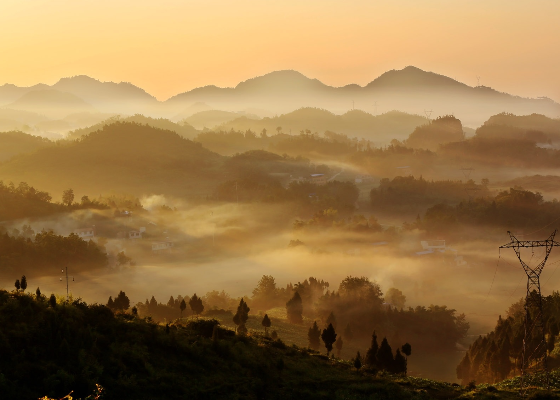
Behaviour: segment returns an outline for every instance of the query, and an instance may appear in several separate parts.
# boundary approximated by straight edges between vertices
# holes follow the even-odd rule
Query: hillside
[[[129,122],[116,122],[73,142],[67,142],[39,150],[32,154],[24,155],[0,164],[0,174],[6,180],[25,181],[32,185],[40,186],[52,193],[59,193],[68,188],[73,188],[78,196],[94,193],[109,193],[118,188],[119,192],[128,192],[132,194],[157,193],[178,193],[192,195],[209,191],[213,180],[220,178],[215,169],[221,165],[222,157],[205,149],[200,145],[183,138],[174,132]]]
[[[69,139],[77,139],[83,136],[101,129],[106,125],[119,121],[124,122],[128,122],[146,125],[156,128],[172,131],[185,138],[192,139],[195,137],[198,132],[194,127],[185,122],[179,123],[175,123],[163,118],[154,118],[146,117],[137,113],[136,115],[124,118],[116,115],[87,127],[68,132],[67,137]]]
[[[197,129],[209,128],[213,128],[222,124],[227,123],[242,116],[246,118],[258,120],[260,118],[256,115],[248,114],[241,112],[240,113],[217,110],[208,110],[204,111],[198,112],[182,120],[181,122],[191,125]]]
[[[360,110],[353,110],[341,115],[334,114],[326,110],[313,108],[302,108],[290,113],[271,118],[264,118],[260,120],[253,120],[246,117],[241,117],[216,127],[216,130],[228,131],[231,129],[241,131],[251,130],[259,134],[265,128],[269,135],[280,132],[296,134],[302,131],[309,130],[313,132],[323,133],[327,130],[345,134],[351,137],[357,136],[370,140],[377,144],[387,144],[393,139],[405,139],[416,127],[425,123],[426,118],[395,111],[376,116]]]
[[[25,94],[12,103],[5,106],[8,108],[36,113],[44,115],[50,118],[58,119],[63,118],[69,114],[85,112],[94,112],[98,111],[94,107],[75,95],[66,92],[62,92],[54,89],[47,89],[43,90],[32,91]]]
[[[418,127],[413,131],[405,142],[408,147],[432,150],[437,150],[440,145],[446,143],[462,141],[465,137],[463,131],[461,121],[452,116],[445,116],[443,117],[439,117],[427,124]]]
[[[17,131],[11,131],[9,132],[0,132],[0,162],[7,160],[19,154],[30,153],[40,148],[54,145],[50,140],[40,137],[31,135]]]
[[[560,141],[560,119],[553,119],[540,114],[522,115],[516,115],[508,113],[500,113],[489,118],[475,133],[479,136],[489,138],[524,139],[533,140],[540,143],[555,142]]]

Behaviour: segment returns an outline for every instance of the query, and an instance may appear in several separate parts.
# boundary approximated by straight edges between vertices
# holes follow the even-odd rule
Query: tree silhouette
[[[115,308],[113,298],[112,300],[112,296],[110,296],[107,303],[107,307],[110,309],[114,309]]]
[[[21,284],[21,290],[24,291],[26,290],[28,285],[27,284],[27,280],[25,275],[23,275],[21,279],[20,286]]]
[[[186,308],[186,303],[184,299],[182,299],[179,307],[180,309],[181,315],[181,319],[182,317],[182,313]]]
[[[71,189],[64,190],[62,196],[62,203],[68,206],[71,206],[74,199],[74,193],[73,189],[69,188]]]
[[[261,324],[265,329],[265,335],[268,335],[268,329],[271,325],[271,321],[266,313],[263,319]]]
[[[308,335],[309,347],[314,350],[319,350],[320,346],[320,339],[321,333],[316,322],[317,321],[314,321],[313,326],[309,328],[308,333]]]
[[[371,367],[378,368],[378,365],[377,354],[379,350],[379,346],[377,342],[377,336],[375,330],[372,335],[372,340],[371,345],[370,347],[366,353],[365,360],[365,364],[366,364]]]
[[[233,318],[233,322],[237,325],[237,331],[238,333],[242,333],[246,332],[245,323],[247,322],[248,318],[248,314],[250,310],[246,302],[244,302],[243,298],[241,298],[237,311]]]
[[[411,345],[409,343],[405,343],[401,348],[402,353],[406,355],[408,358],[411,354]]]
[[[170,295],[170,299],[168,301],[167,306],[173,308],[175,307],[175,300],[172,295],[171,297]]]
[[[41,292],[39,286],[36,290],[36,299],[39,300],[41,299]]]
[[[377,358],[378,364],[380,369],[388,371],[393,371],[394,358],[393,357],[392,350],[386,338],[383,338],[381,344],[377,353]]]
[[[323,341],[327,350],[327,356],[329,356],[330,352],[332,349],[333,345],[336,340],[337,335],[334,328],[330,323],[327,328],[323,330],[322,335],[321,333],[321,338]]]
[[[302,300],[298,292],[296,291],[293,296],[286,304],[287,318],[290,323],[296,323],[298,324],[303,322],[302,314],[303,312]]]
[[[397,349],[394,361],[393,370],[394,373],[406,375],[407,371],[407,362],[406,358],[402,355],[400,349]]]
[[[203,312],[204,308],[204,306],[202,302],[202,299],[198,297],[195,293],[191,299],[189,301],[189,305],[194,314],[196,314],[198,320],[198,315]]]
[[[138,314],[138,310],[136,306],[132,308],[131,311],[134,316],[137,316]]]
[[[17,292],[19,292],[20,288],[21,288],[20,281],[18,278],[15,282],[14,287],[15,285],[16,291]]]
[[[56,307],[57,303],[57,302],[56,298],[54,294],[51,294],[49,300],[49,304],[52,308]]]
[[[353,364],[355,368],[359,371],[359,370],[362,366],[362,362],[360,352],[358,351],[354,360]]]
[[[117,297],[115,298],[114,303],[114,308],[122,311],[127,310],[130,306],[130,301],[129,299],[123,291],[120,291]]]
[[[337,357],[340,358],[341,351],[343,347],[343,340],[341,336],[339,336],[336,341],[335,344],[335,345],[337,352]]]

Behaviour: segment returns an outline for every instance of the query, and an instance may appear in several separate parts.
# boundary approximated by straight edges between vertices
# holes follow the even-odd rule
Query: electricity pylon
[[[540,275],[545,265],[553,247],[560,246],[560,243],[554,240],[555,235],[557,231],[555,230],[546,240],[532,241],[519,241],[512,233],[508,231],[511,242],[499,247],[501,248],[513,248],[527,276],[527,289],[524,310],[525,308],[525,333],[523,343],[521,373],[520,394],[524,396],[528,388],[527,377],[538,372],[544,373],[546,381],[546,386],[548,389],[549,381],[549,373],[547,363],[547,349],[545,337],[545,331],[540,283]],[[533,249],[536,247],[545,247],[545,254],[544,258],[536,267],[532,268],[522,260],[520,250],[522,248],[529,248]]]

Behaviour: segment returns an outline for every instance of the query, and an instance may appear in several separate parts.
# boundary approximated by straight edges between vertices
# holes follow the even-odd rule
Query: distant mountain
[[[259,120],[260,118],[256,115],[246,114],[242,112],[238,113],[218,110],[210,110],[206,111],[202,111],[182,120],[182,121],[191,125],[197,129],[209,128],[213,128],[219,125],[229,122],[238,118],[243,117],[250,119]]]
[[[7,108],[37,113],[44,115],[50,118],[58,119],[63,118],[72,113],[93,112],[97,111],[94,107],[78,97],[70,93],[60,91],[53,89],[46,89],[42,90],[30,91],[12,103],[7,105]]]
[[[64,189],[73,188],[78,197],[84,194],[110,193],[116,190],[122,193],[130,193],[136,195],[159,193],[186,195],[209,194],[213,189],[213,182],[223,179],[223,172],[217,173],[216,169],[221,165],[223,158],[198,144],[183,138],[174,132],[134,123],[116,122],[88,135],[79,141],[39,149],[32,154],[22,155],[0,164],[0,175],[4,181],[24,181],[47,190],[56,198]]]
[[[17,155],[28,153],[30,153],[40,148],[52,146],[54,143],[47,139],[40,137],[27,134],[22,132],[14,131],[10,132],[0,132],[0,162],[7,160]]]
[[[519,116],[507,113],[500,113],[489,118],[477,131],[478,136],[490,138],[525,139],[533,140],[540,143],[553,142],[560,142],[560,119],[549,118],[543,115],[538,114],[524,115]]]
[[[259,134],[264,127],[270,135],[279,132],[297,134],[301,131],[309,130],[313,132],[323,133],[328,130],[338,133],[343,133],[351,137],[363,137],[372,141],[377,144],[386,144],[393,139],[405,140],[417,126],[425,124],[428,120],[424,117],[394,111],[375,116],[360,110],[352,110],[342,115],[338,115],[326,110],[314,108],[302,108],[295,111],[272,118],[264,118],[260,120],[255,120],[245,117],[241,117],[216,127],[216,130],[228,131],[232,129],[242,131],[251,130]],[[282,129],[277,130],[278,126]]]
[[[12,85],[0,85],[0,105],[15,104],[31,93],[52,89],[73,95],[101,112],[130,115],[139,113],[153,117],[162,117],[177,121],[191,116],[195,113],[212,109],[234,112],[253,109],[268,110],[276,115],[288,113],[296,109],[307,107],[321,108],[336,114],[343,114],[355,108],[374,114],[381,114],[393,110],[398,110],[409,114],[437,116],[454,115],[469,127],[477,127],[493,115],[504,112],[522,115],[537,113],[550,117],[560,116],[560,104],[547,98],[529,99],[506,94],[484,86],[472,87],[445,76],[410,66],[399,70],[388,71],[363,87],[355,84],[338,87],[329,86],[316,79],[309,78],[296,71],[286,70],[273,72],[241,82],[234,88],[221,88],[211,85],[197,88],[174,96],[163,102],[158,101],[143,90],[129,83],[102,82],[86,76],[63,78],[53,86],[39,85],[27,88],[19,88]],[[37,101],[25,110],[41,113],[48,106]],[[75,111],[66,110],[58,114],[68,114]]]

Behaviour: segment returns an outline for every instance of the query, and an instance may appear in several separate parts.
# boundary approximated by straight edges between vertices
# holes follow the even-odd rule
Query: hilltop
[[[216,169],[222,164],[222,157],[205,149],[200,145],[182,137],[174,132],[129,122],[116,122],[73,142],[59,142],[57,145],[39,149],[32,154],[26,154],[0,164],[0,173],[5,180],[22,181],[44,188],[52,193],[59,193],[70,187],[79,193],[109,193],[117,188],[121,191],[140,194],[157,192],[193,194],[208,187],[211,181],[216,178]]]
[[[42,137],[34,136],[18,131],[10,131],[8,132],[0,132],[0,162],[7,160],[19,154],[30,153],[40,148],[41,148],[53,145],[51,141]]]

